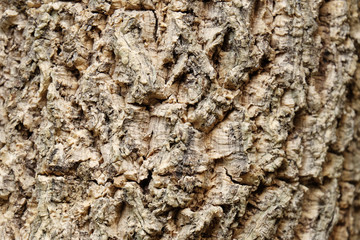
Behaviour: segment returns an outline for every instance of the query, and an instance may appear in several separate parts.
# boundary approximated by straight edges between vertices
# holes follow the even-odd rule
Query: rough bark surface
[[[1,0],[0,8],[0,239],[273,239],[280,240],[303,239],[360,239],[360,62],[358,58],[360,51],[360,3],[356,0],[210,0],[206,1],[184,0],[93,0],[71,1],[39,0]]]

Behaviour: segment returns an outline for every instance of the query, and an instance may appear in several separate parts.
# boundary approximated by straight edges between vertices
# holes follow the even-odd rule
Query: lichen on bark
[[[303,239],[360,239],[360,59],[360,2],[356,0],[214,0],[202,1],[180,0],[86,0],[61,1],[48,0],[5,0],[0,2],[0,239],[273,239],[280,240]]]

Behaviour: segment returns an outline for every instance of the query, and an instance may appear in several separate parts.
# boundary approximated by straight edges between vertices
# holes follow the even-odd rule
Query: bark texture
[[[1,0],[0,8],[0,239],[178,239],[273,239],[277,240],[306,239],[360,239],[360,60],[360,3],[356,0],[206,0],[93,0],[71,1],[39,0]]]

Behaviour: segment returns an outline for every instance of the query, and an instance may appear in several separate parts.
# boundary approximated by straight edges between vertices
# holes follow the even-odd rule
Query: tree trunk
[[[291,240],[360,239],[360,60],[360,2],[356,0],[209,0],[205,1],[183,0],[1,0],[0,8],[0,239],[255,239]]]

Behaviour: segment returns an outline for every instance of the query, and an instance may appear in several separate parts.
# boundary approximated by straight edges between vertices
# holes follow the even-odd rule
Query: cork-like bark
[[[264,239],[287,240],[360,239],[360,59],[360,2],[355,0],[103,0],[0,0],[0,239],[184,239]]]

